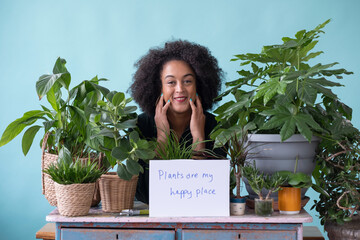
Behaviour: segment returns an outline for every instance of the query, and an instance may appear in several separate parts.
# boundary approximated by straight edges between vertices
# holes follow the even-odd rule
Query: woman
[[[213,100],[219,93],[223,76],[223,72],[219,67],[217,61],[210,53],[208,49],[200,45],[186,41],[179,40],[165,43],[165,47],[153,48],[135,64],[137,70],[134,76],[134,81],[130,88],[133,99],[137,102],[144,113],[140,114],[138,120],[138,126],[144,137],[149,139],[156,138],[159,143],[164,142],[166,138],[170,133],[170,128],[175,133],[180,142],[184,141],[195,144],[195,150],[213,149],[213,142],[209,141],[203,142],[205,140],[210,140],[209,134],[217,124],[213,114],[206,112],[213,107]],[[139,179],[136,196],[138,200],[148,203],[149,194],[148,191],[148,173],[146,164],[143,162],[145,173],[139,175]],[[225,153],[218,148],[215,152],[225,157]]]

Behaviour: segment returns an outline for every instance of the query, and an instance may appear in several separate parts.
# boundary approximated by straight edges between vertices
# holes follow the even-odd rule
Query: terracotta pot
[[[301,208],[301,188],[287,187],[283,187],[279,190],[278,195],[278,207],[281,214],[297,214],[300,212]]]

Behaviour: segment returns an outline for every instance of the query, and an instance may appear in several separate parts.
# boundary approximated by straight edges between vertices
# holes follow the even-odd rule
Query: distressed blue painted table
[[[47,222],[56,222],[56,239],[66,240],[75,239],[99,240],[106,239],[173,239],[191,240],[228,239],[265,239],[269,240],[288,239],[303,239],[303,223],[308,222],[312,222],[312,217],[303,209],[299,215],[280,215],[277,211],[270,217],[260,217],[255,215],[252,210],[247,209],[246,215],[241,216],[219,217],[173,217],[151,218],[147,216],[119,216],[119,214],[102,212],[101,208],[92,208],[87,216],[79,217],[66,217],[59,215],[57,209],[51,212],[46,218]]]

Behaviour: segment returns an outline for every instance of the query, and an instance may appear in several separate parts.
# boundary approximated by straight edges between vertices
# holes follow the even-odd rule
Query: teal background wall
[[[45,73],[50,73],[57,57],[61,56],[67,60],[67,67],[72,75],[72,87],[86,79],[90,79],[96,75],[110,79],[105,85],[112,90],[126,91],[130,84],[134,70],[133,63],[151,47],[161,44],[168,40],[182,38],[207,46],[218,60],[220,65],[227,74],[226,80],[232,80],[237,77],[238,63],[229,61],[235,53],[260,52],[262,45],[280,43],[283,36],[293,36],[298,30],[305,29],[310,30],[330,17],[333,21],[325,28],[326,34],[321,36],[317,49],[326,52],[316,60],[323,63],[338,61],[339,65],[355,73],[344,80],[345,87],[335,91],[343,101],[353,108],[353,122],[356,127],[360,127],[359,90],[360,67],[358,62],[360,31],[359,25],[360,21],[360,2],[356,0],[339,1],[341,0],[305,0],[301,1],[275,0],[233,1],[190,0],[116,1],[107,0],[97,1],[70,1],[34,0],[30,1],[8,0],[0,0],[0,81],[1,85],[0,104],[0,134],[4,131],[7,125],[28,110],[38,109],[43,102],[38,100],[35,89],[35,83],[39,76]],[[35,144],[25,158],[21,151],[21,137],[18,137],[7,145],[0,148],[0,239],[35,239],[35,232],[45,224],[45,216],[53,209],[41,194],[41,150]],[[315,192],[310,192],[311,202],[305,207],[308,211],[317,196]],[[312,224],[321,227],[316,212],[310,211],[314,219]],[[41,141],[39,135],[35,142]]]

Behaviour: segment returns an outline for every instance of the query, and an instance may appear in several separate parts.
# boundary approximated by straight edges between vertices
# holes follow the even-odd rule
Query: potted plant
[[[96,77],[88,81],[84,81],[70,90],[71,76],[65,66],[66,62],[65,59],[58,58],[55,63],[52,74],[43,74],[36,83],[36,91],[40,101],[45,95],[47,101],[51,108],[41,105],[41,110],[32,110],[27,112],[21,117],[9,124],[2,135],[0,142],[0,146],[5,145],[27,128],[23,135],[22,142],[22,149],[25,156],[27,154],[33,142],[34,138],[40,129],[44,129],[42,141],[42,169],[49,167],[51,163],[56,162],[59,155],[63,158],[62,153],[68,153],[76,158],[87,158],[89,153],[93,153],[93,161],[98,161],[98,155],[86,144],[90,141],[88,120],[85,116],[85,109],[102,99],[102,95],[108,93],[107,89],[98,85],[99,81],[103,80]],[[56,199],[53,181],[50,179],[49,175],[43,173],[42,179],[43,189],[43,193],[51,205],[56,206]],[[94,203],[94,206],[101,200],[97,199]],[[60,148],[65,150],[60,152]],[[38,124],[39,120],[43,123]]]
[[[248,155],[250,150],[248,142],[248,130],[253,128],[255,125],[250,123],[244,127],[236,126],[231,127],[228,129],[219,129],[210,136],[215,139],[214,148],[222,147],[227,153],[230,159],[231,170],[230,179],[230,214],[239,216],[245,213],[246,198],[240,195],[240,190],[242,178],[242,169],[244,166]],[[232,192],[235,187],[236,191],[236,196]]]
[[[317,166],[313,174],[316,183],[327,192],[321,194],[312,207],[319,213],[320,221],[324,226],[328,234],[329,239],[358,239],[360,235],[360,219],[359,215],[360,199],[360,180],[359,176],[360,168],[360,150],[359,146],[360,140],[359,130],[354,132],[350,122],[346,121],[339,124],[334,124],[329,136],[322,141],[322,151],[319,155],[317,161]],[[334,135],[338,130],[335,128],[340,128],[342,135]]]
[[[90,208],[95,188],[95,184],[97,180],[104,172],[98,168],[96,162],[90,162],[90,156],[87,162],[81,161],[78,159],[73,162],[72,158],[63,157],[65,158],[59,158],[59,160],[56,164],[54,163],[44,170],[43,171],[48,174],[55,183],[55,189],[59,214],[70,217],[87,215]],[[63,149],[59,150],[63,152]]]
[[[235,99],[225,103],[215,110],[216,118],[220,123],[220,127],[225,129],[238,125],[243,126],[253,122],[256,126],[250,133],[249,139],[252,151],[251,160],[255,160],[258,168],[262,171],[270,174],[277,171],[294,169],[296,157],[300,162],[298,171],[311,175],[315,165],[314,159],[317,153],[317,148],[321,138],[329,133],[328,125],[323,124],[324,119],[333,118],[336,123],[349,118],[351,109],[339,101],[338,96],[331,91],[332,87],[343,86],[339,83],[332,80],[336,78],[342,80],[343,74],[352,74],[344,69],[332,69],[338,63],[323,64],[319,63],[311,65],[309,61],[314,62],[316,57],[324,52],[312,52],[317,43],[322,30],[330,20],[328,20],[309,31],[303,30],[296,33],[294,38],[284,37],[282,44],[264,46],[259,54],[250,53],[236,55],[232,61],[241,61],[240,66],[245,68],[238,71],[239,79],[226,83],[228,89],[217,98],[219,101],[222,97],[232,94]],[[250,198],[255,195],[247,185]],[[331,102],[336,102],[337,104],[330,107]]]
[[[99,100],[96,107],[92,109],[88,109],[87,113],[91,119],[92,139],[98,139],[89,146],[95,149],[102,152],[106,155],[106,161],[112,170],[117,165],[117,173],[111,172],[102,175],[100,179],[100,191],[102,202],[102,209],[106,212],[120,212],[124,209],[131,209],[133,205],[139,172],[143,172],[142,166],[138,163],[139,159],[152,159],[155,155],[155,145],[151,142],[140,138],[136,124],[137,121],[136,106],[127,106],[133,99],[125,97],[125,93],[113,91],[108,93],[105,101]]]
[[[258,198],[255,199],[255,214],[261,216],[271,216],[273,212],[273,198],[270,197],[271,193],[277,192],[287,179],[282,176],[278,173],[275,173],[271,175],[265,174],[261,172],[256,168],[256,164],[252,165],[248,164],[243,167],[243,175],[247,178],[250,185],[253,190],[258,194]],[[266,191],[265,195],[263,190],[267,190]]]

